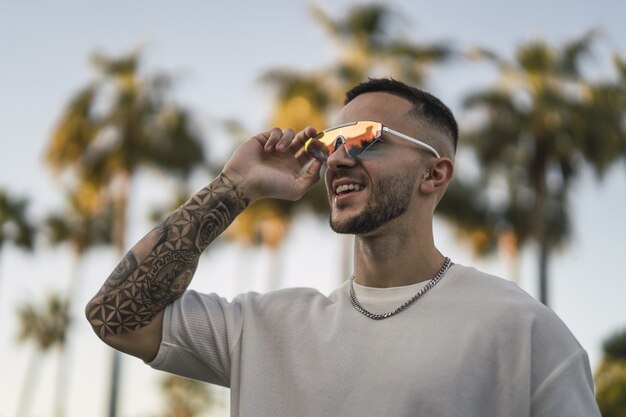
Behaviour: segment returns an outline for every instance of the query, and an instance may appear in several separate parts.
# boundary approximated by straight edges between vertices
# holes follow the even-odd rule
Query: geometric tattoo
[[[250,203],[236,188],[232,182],[222,173],[206,187],[201,190],[175,211],[127,253],[86,308],[86,315],[95,332],[102,338],[111,335],[131,332],[143,327],[152,321],[159,311],[179,297],[188,286],[197,267],[200,255],[232,222]]]

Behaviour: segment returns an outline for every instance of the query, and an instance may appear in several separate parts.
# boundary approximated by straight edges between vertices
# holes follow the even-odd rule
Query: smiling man
[[[144,237],[129,252],[87,306],[85,314],[100,338],[115,348],[143,359],[155,368],[231,388],[231,415],[236,416],[534,416],[598,416],[587,355],[557,315],[509,282],[454,263],[435,247],[432,229],[433,214],[453,175],[458,128],[450,110],[434,96],[394,80],[374,79],[350,90],[335,127],[318,133],[312,126],[297,133],[276,128],[253,137],[236,150],[219,176]],[[338,233],[354,234],[354,275],[327,297],[313,289],[286,289],[265,294],[245,293],[230,302],[214,294],[201,294],[187,289],[201,253],[248,205],[261,198],[299,199],[318,181],[323,164],[330,208],[330,226]]]

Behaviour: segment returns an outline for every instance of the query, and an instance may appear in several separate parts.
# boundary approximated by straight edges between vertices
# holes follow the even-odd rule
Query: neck
[[[435,276],[443,264],[445,258],[434,245],[432,227],[417,228],[418,232],[409,228],[383,228],[366,236],[356,236],[354,250],[355,276],[355,282],[364,286],[384,288],[410,285],[431,279]]]

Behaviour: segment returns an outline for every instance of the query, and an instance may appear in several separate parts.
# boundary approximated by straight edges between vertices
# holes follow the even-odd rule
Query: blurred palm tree
[[[165,410],[159,417],[196,417],[201,415],[215,405],[215,399],[207,384],[202,382],[181,377],[171,374],[167,374],[160,380],[160,386],[165,402]]]
[[[55,387],[55,393],[54,416],[59,417],[66,415],[67,392],[69,387],[70,377],[73,323],[75,323],[76,315],[74,311],[74,302],[78,299],[80,292],[80,272],[84,256],[89,249],[95,246],[112,244],[112,238],[111,233],[113,221],[112,203],[106,201],[102,201],[105,196],[90,184],[79,184],[76,188],[67,192],[67,207],[64,212],[51,214],[46,218],[45,227],[49,242],[53,245],[70,244],[74,255],[66,294],[67,304],[67,312],[70,322],[66,334],[64,348],[61,354],[60,362],[57,373],[57,381]]]
[[[310,69],[303,71],[285,68],[276,68],[268,71],[261,77],[261,81],[273,87],[277,93],[271,122],[273,126],[290,127],[297,131],[311,124],[320,130],[326,127],[331,114],[342,106],[345,91],[368,78],[382,74],[402,79],[414,85],[421,85],[425,82],[428,69],[431,65],[443,63],[453,56],[452,48],[445,42],[424,44],[410,40],[403,32],[406,23],[401,16],[387,5],[369,4],[352,6],[342,18],[333,18],[317,4],[313,4],[311,11],[314,18],[325,31],[338,54],[337,61],[329,66]],[[327,199],[324,185],[319,183],[300,200],[293,202],[275,200],[256,203],[239,217],[233,227],[242,240],[265,245],[265,235],[269,239],[267,247],[273,248],[274,258],[279,259],[276,251],[280,249],[283,238],[295,213],[302,208],[318,213],[327,213]],[[342,276],[347,276],[350,268],[344,264]],[[275,266],[272,271],[279,270]]]
[[[452,47],[446,42],[424,44],[416,42],[405,36],[403,30],[407,22],[388,5],[376,4],[357,5],[350,8],[343,18],[334,19],[317,4],[313,4],[311,11],[318,24],[325,30],[337,52],[338,59],[328,67],[315,68],[305,71],[283,68],[271,69],[260,79],[277,90],[277,102],[274,109],[272,124],[276,126],[288,126],[297,131],[311,124],[319,128],[326,127],[329,116],[343,105],[344,93],[350,88],[372,77],[383,75],[399,78],[410,84],[419,86],[425,83],[429,68],[433,65],[447,62],[454,54]]]
[[[50,351],[55,348],[63,349],[67,330],[69,323],[68,307],[67,300],[59,295],[53,293],[47,297],[44,303],[40,306],[29,303],[25,303],[18,308],[19,329],[18,342],[22,343],[29,342],[34,344],[35,349],[29,363],[19,399],[16,413],[16,417],[23,417],[28,415],[29,408],[33,401],[33,396],[37,390],[37,384],[40,379],[38,376],[41,369],[41,359]]]
[[[92,188],[106,193],[113,206],[112,241],[120,257],[126,248],[127,213],[131,179],[143,167],[152,167],[186,178],[195,167],[204,163],[204,152],[203,145],[187,111],[168,98],[172,83],[171,78],[163,73],[148,76],[140,72],[141,54],[137,51],[116,57],[96,54],[91,58],[98,76],[94,82],[80,89],[66,107],[51,138],[46,155],[49,165],[57,172],[70,172],[83,183]],[[119,379],[120,357],[116,352],[114,356],[109,416],[117,416],[117,396]]]
[[[441,64],[453,55],[453,51],[447,42],[438,42],[426,44],[414,42],[405,35],[404,28],[409,26],[401,13],[384,4],[368,4],[353,6],[343,18],[334,19],[317,4],[312,4],[312,13],[322,27],[330,36],[339,54],[337,64],[332,66],[327,74],[331,77],[328,81],[332,83],[330,94],[341,104],[345,90],[365,80],[370,76],[382,75],[397,77],[412,85],[424,85],[429,67],[434,64]]]
[[[626,331],[616,332],[605,341],[603,348],[604,352],[604,357],[595,375],[596,398],[603,417],[626,417]]]
[[[528,42],[517,49],[514,60],[510,61],[482,49],[478,55],[495,63],[501,74],[501,82],[494,87],[471,94],[465,99],[465,105],[480,121],[476,128],[465,133],[463,142],[472,149],[481,170],[474,182],[470,183],[467,176],[457,179],[442,202],[438,212],[450,219],[470,236],[476,249],[482,253],[490,252],[504,236],[514,251],[532,240],[538,247],[539,280],[540,284],[539,298],[544,304],[548,303],[548,267],[551,254],[571,237],[569,190],[585,167],[591,167],[601,180],[609,167],[626,157],[625,101],[624,88],[613,82],[593,83],[586,80],[582,71],[583,60],[591,53],[596,34],[591,32],[560,47],[554,47],[541,40]]]
[[[11,243],[20,248],[30,251],[33,249],[35,236],[35,228],[27,216],[27,211],[28,201],[25,199],[16,198],[10,195],[7,191],[0,189],[0,256],[5,244]],[[0,273],[0,296],[2,294],[1,290],[2,276]],[[2,263],[0,261],[0,272]]]

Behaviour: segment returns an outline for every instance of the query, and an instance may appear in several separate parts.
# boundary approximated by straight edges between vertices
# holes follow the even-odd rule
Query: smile
[[[344,194],[353,191],[359,191],[365,188],[364,187],[364,186],[354,183],[350,183],[352,184],[344,184],[336,187],[335,192],[338,195]]]

